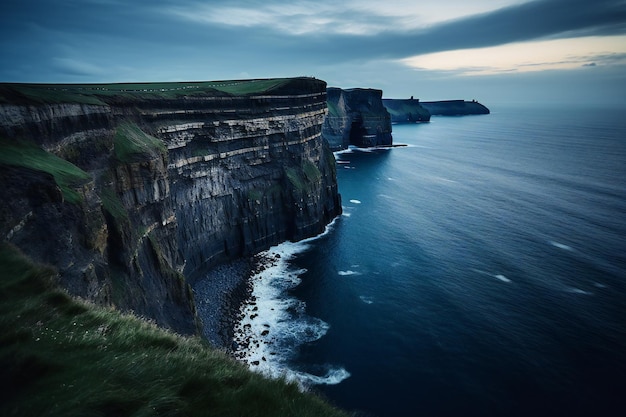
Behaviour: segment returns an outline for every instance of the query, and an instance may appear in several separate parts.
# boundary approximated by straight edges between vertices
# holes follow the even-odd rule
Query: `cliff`
[[[447,100],[443,101],[436,101],[420,102],[422,106],[426,109],[433,115],[455,116],[462,115],[470,115],[489,114],[490,112],[488,108],[477,101],[451,100]]]
[[[322,134],[332,150],[346,149],[350,145],[361,147],[388,146],[392,144],[392,131],[390,114],[383,105],[382,98],[382,91],[374,89],[343,89],[331,87],[327,89],[328,114],[322,128]]]
[[[0,84],[0,214],[0,236],[35,260],[55,266],[60,284],[74,295],[153,319],[160,325],[186,334],[198,332],[197,316],[189,282],[206,269],[221,262],[254,253],[285,240],[298,240],[321,232],[326,224],[341,211],[333,156],[320,135],[326,111],[326,82],[309,78],[188,83],[83,85],[50,85]]]
[[[431,114],[426,108],[421,105],[419,100],[411,98],[409,99],[383,99],[382,102],[385,107],[390,114],[392,123],[407,123],[426,122],[430,120]]]

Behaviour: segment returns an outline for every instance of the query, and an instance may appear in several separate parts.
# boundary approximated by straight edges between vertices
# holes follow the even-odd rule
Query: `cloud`
[[[20,80],[51,78],[57,73],[69,78],[74,74],[106,81],[121,76],[111,72],[121,64],[146,78],[164,77],[180,79],[186,77],[208,79],[246,72],[255,76],[281,76],[328,73],[331,68],[343,65],[361,71],[368,63],[385,62],[393,66],[397,60],[439,52],[483,48],[528,41],[626,33],[626,3],[618,0],[484,0],[469,2],[465,0],[430,1],[398,0],[348,0],[341,2],[334,0],[259,1],[245,0],[136,0],[132,1],[112,0],[8,0],[0,3],[0,54],[7,58],[0,66],[0,80],[14,80],[17,67],[32,68],[21,75]],[[490,65],[473,63],[465,66],[468,72],[480,72]],[[602,66],[602,61],[594,57],[578,65],[593,61]],[[60,44],[69,46],[70,50],[58,50]]]
[[[594,2],[575,0],[540,0],[513,6],[440,24],[425,28],[398,32],[391,30],[372,36],[328,36],[320,40],[312,39],[308,48],[313,52],[321,54],[326,50],[326,57],[333,59],[401,58],[435,52],[495,46],[509,43],[551,38],[566,38],[596,35],[610,35],[626,33],[626,6],[623,1],[601,0]]]
[[[63,73],[68,75],[85,76],[95,76],[103,74],[103,69],[96,65],[87,62],[72,58],[60,57],[55,57],[53,60],[53,66],[58,70]]]
[[[421,55],[401,60],[404,64],[415,69],[448,71],[452,74],[461,75],[483,75],[507,72],[532,72],[550,70],[559,70],[580,68],[591,61],[607,65],[626,65],[626,35],[622,36],[569,38],[517,43],[498,46],[450,51]]]
[[[301,1],[292,3],[269,1],[250,9],[248,1],[234,7],[228,3],[208,6],[188,3],[183,6],[172,6],[167,9],[179,17],[199,23],[248,28],[263,29],[266,35],[290,35],[297,39],[297,51],[313,54],[319,59],[335,60],[389,58],[401,58],[420,54],[451,50],[485,47],[537,39],[619,34],[626,33],[626,3],[622,0],[536,0],[493,10],[427,26],[407,28],[407,18],[396,15],[382,14],[375,8],[355,9],[349,4],[341,7],[338,3]],[[269,45],[268,50],[276,49]],[[295,52],[289,49],[282,52]]]

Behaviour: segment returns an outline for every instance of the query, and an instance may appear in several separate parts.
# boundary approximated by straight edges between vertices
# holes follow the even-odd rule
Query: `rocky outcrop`
[[[322,133],[332,150],[346,149],[350,145],[361,147],[388,146],[392,145],[392,138],[391,117],[382,102],[382,91],[374,89],[351,89],[327,88],[328,114],[323,126]]]
[[[227,260],[249,255],[285,240],[298,240],[319,233],[341,210],[333,156],[320,134],[326,112],[326,83],[312,78],[249,80],[215,83],[62,86],[0,85],[0,214],[0,236],[37,260],[57,267],[61,284],[73,294],[150,318],[160,324],[186,334],[197,332],[198,322],[189,282],[210,267]]]
[[[446,100],[444,101],[436,101],[420,102],[421,106],[428,110],[431,115],[458,116],[461,115],[472,115],[489,114],[490,112],[488,108],[475,100],[470,101],[458,100]]]
[[[392,123],[413,123],[430,121],[431,113],[426,108],[421,105],[419,100],[411,98],[409,99],[383,99],[383,104],[391,116]]]

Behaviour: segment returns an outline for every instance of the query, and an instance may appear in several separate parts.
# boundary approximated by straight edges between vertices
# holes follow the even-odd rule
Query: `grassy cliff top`
[[[25,104],[75,103],[86,104],[105,105],[113,101],[125,100],[172,99],[193,96],[238,96],[264,93],[277,94],[293,89],[298,89],[307,84],[315,85],[324,82],[313,78],[303,77],[281,78],[213,81],[132,83],[94,84],[42,84],[0,83],[0,103]]]
[[[267,380],[195,337],[181,337],[133,316],[74,299],[55,286],[55,269],[34,263],[9,244],[0,243],[0,382],[4,388],[0,393],[0,415],[39,416],[233,416],[346,416],[343,412],[333,408],[318,397],[300,392],[296,386],[280,380]]]

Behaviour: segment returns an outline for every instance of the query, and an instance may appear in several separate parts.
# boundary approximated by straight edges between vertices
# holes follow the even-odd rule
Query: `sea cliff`
[[[431,114],[426,108],[421,105],[419,100],[411,98],[409,99],[382,99],[383,104],[391,116],[391,121],[394,123],[413,123],[430,121]]]
[[[323,125],[322,134],[332,150],[346,149],[351,145],[359,147],[388,146],[392,145],[392,137],[391,116],[383,105],[381,90],[356,88],[352,89],[343,89],[331,87],[327,89],[328,115]]]
[[[421,106],[428,110],[431,115],[458,116],[461,115],[470,115],[489,114],[490,110],[482,104],[474,100],[470,101],[460,100],[445,100],[443,101],[424,101],[420,102]]]
[[[200,325],[189,283],[208,268],[224,261],[252,254],[285,240],[298,240],[319,233],[341,210],[333,156],[320,135],[326,111],[326,82],[312,78],[189,83],[82,85],[52,85],[0,84],[0,213],[0,237],[37,261],[56,267],[60,284],[72,294],[149,318],[162,326],[187,334],[198,333]]]

